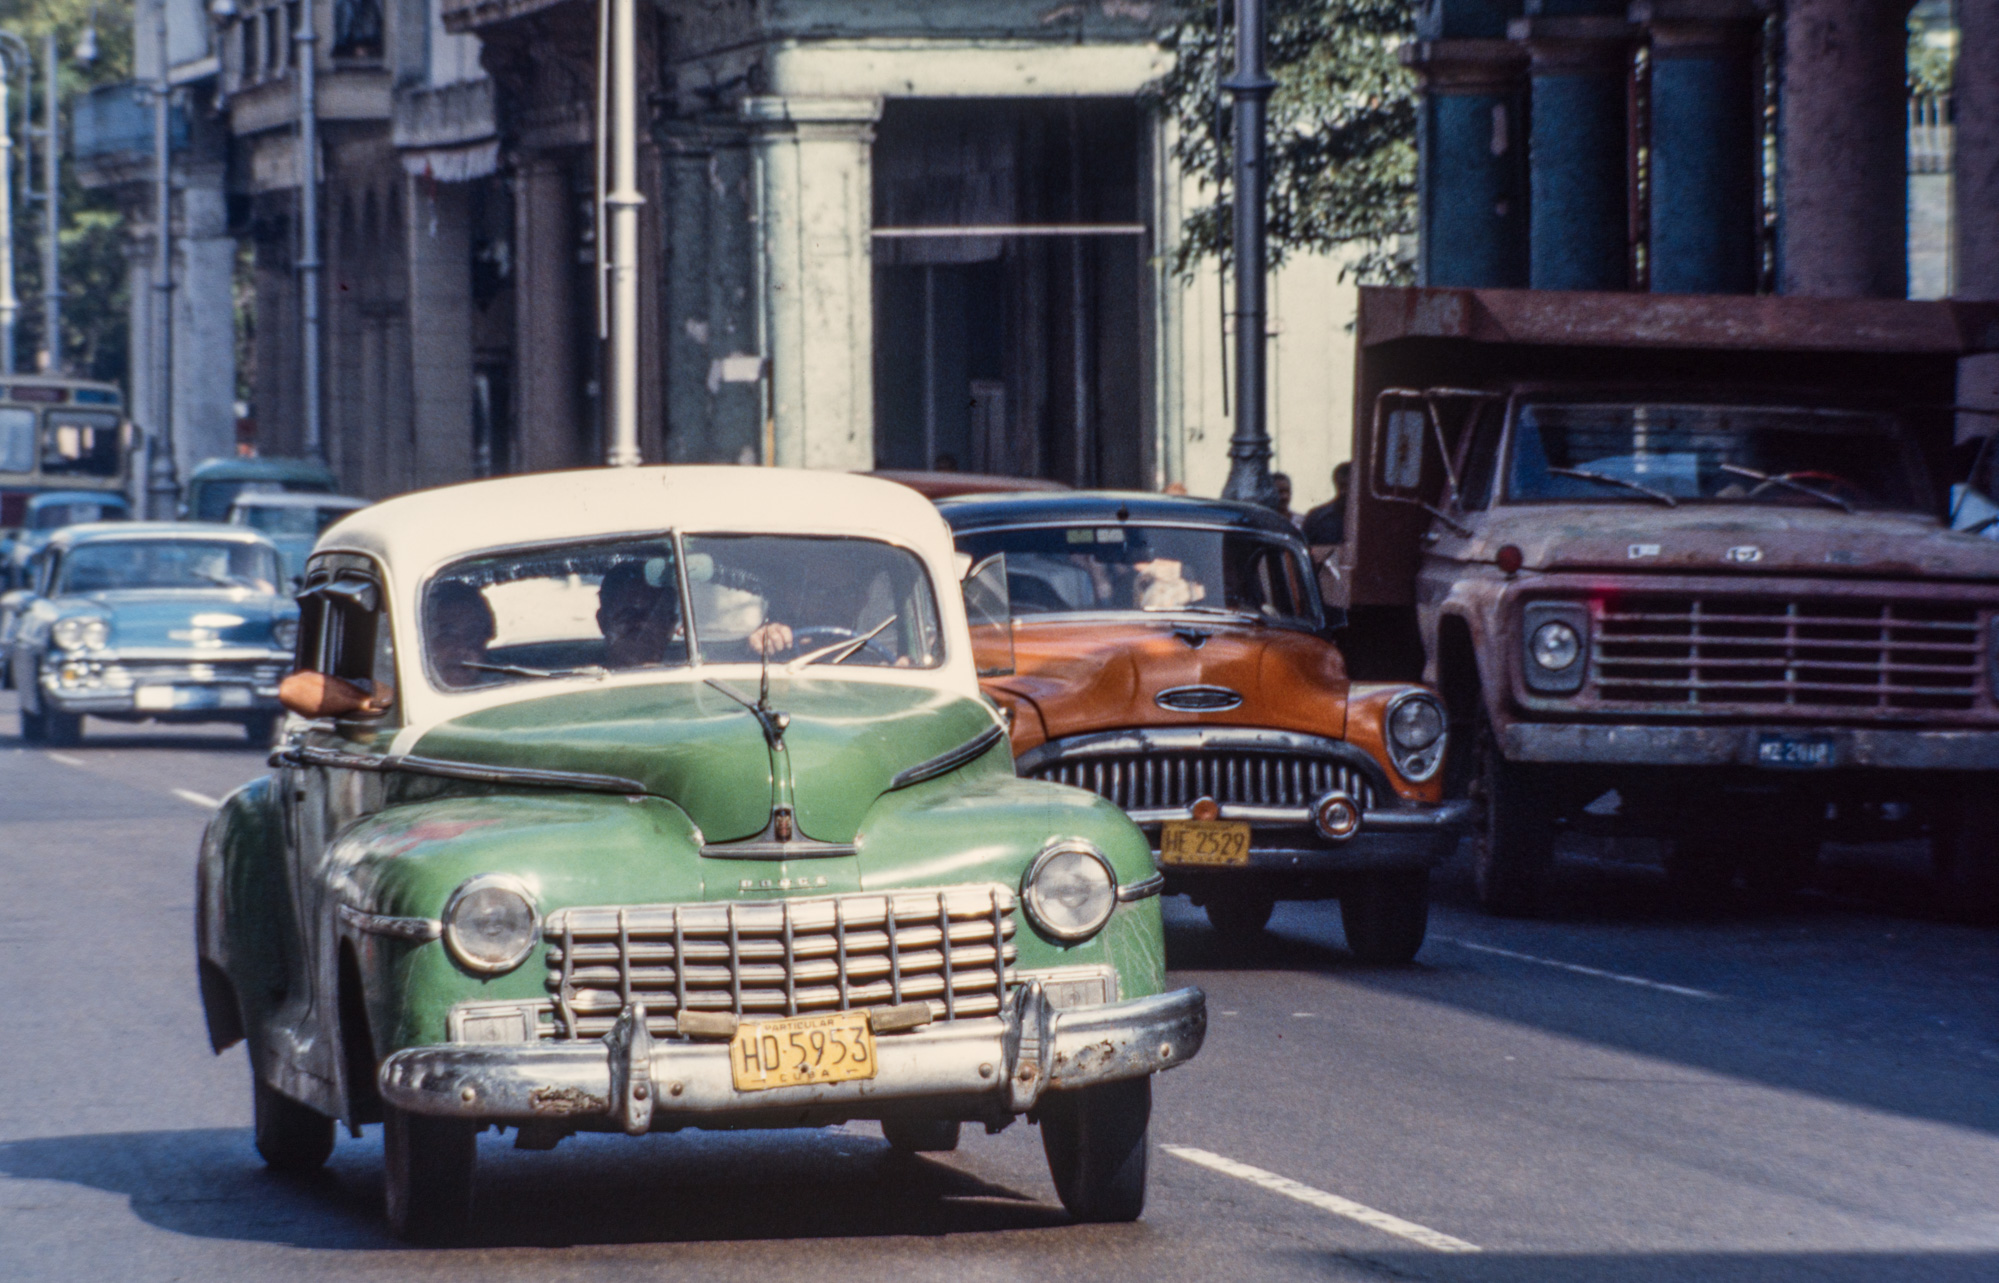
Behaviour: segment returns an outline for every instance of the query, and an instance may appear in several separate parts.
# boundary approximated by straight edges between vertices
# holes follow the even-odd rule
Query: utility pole
[[[609,191],[599,190],[599,198],[609,212],[609,328],[606,369],[609,466],[635,466],[642,462],[638,444],[638,219],[644,200],[637,188],[637,60],[634,0],[601,0],[600,22],[609,21],[609,122],[599,119],[600,132],[609,124],[611,155]]]
[[[1233,110],[1233,258],[1235,267],[1237,386],[1235,424],[1228,451],[1232,463],[1222,497],[1276,508],[1277,498],[1269,467],[1273,452],[1267,427],[1266,330],[1266,107],[1275,83],[1265,73],[1264,0],[1235,0],[1235,75],[1221,86],[1231,94]]]
[[[299,257],[297,261],[301,299],[301,323],[304,448],[306,456],[316,462],[326,462],[321,413],[321,268],[319,222],[319,155],[316,96],[316,0],[301,0],[302,21],[295,35],[295,61],[299,90],[298,142],[295,155],[299,170]]]
[[[15,343],[19,304],[14,281],[14,248],[12,206],[12,161],[13,143],[9,77],[18,56],[15,47],[21,43],[9,33],[0,33],[5,39],[0,41],[0,373],[15,373]]]
[[[171,181],[171,92],[167,62],[168,44],[165,0],[153,0],[157,46],[157,75],[152,87],[155,181],[155,255],[153,288],[154,380],[154,419],[148,453],[148,515],[154,520],[173,520],[177,515],[179,491],[174,439],[173,338],[172,202]]]
[[[61,315],[63,293],[60,282],[60,128],[58,94],[58,59],[56,35],[48,33],[43,40],[44,72],[43,187],[44,192],[43,281],[43,351],[39,365],[44,372],[59,373],[63,366]]]

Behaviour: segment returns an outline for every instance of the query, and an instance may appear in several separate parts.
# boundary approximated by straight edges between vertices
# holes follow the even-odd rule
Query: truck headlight
[[[1023,881],[1023,902],[1032,921],[1044,934],[1064,942],[1079,942],[1097,933],[1109,919],[1116,903],[1116,878],[1105,856],[1095,845],[1075,838],[1053,841],[1039,853]]]
[[[1551,671],[1560,671],[1571,666],[1580,655],[1580,638],[1570,625],[1561,621],[1552,621],[1539,626],[1530,639],[1529,653],[1538,666]]]
[[[444,944],[454,959],[466,969],[482,975],[496,975],[514,969],[526,959],[538,939],[538,918],[531,895],[517,879],[501,874],[482,874],[467,880],[453,892],[442,914]]]
[[[1540,601],[1526,603],[1521,614],[1522,676],[1529,691],[1539,694],[1574,694],[1582,689],[1587,673],[1590,608],[1586,603],[1574,601]]]
[[[100,649],[108,644],[110,633],[109,623],[101,618],[66,618],[58,621],[52,626],[51,635],[57,646],[65,650]]]
[[[1447,717],[1441,702],[1427,691],[1411,690],[1395,697],[1388,706],[1386,720],[1388,749],[1397,771],[1410,782],[1421,783],[1436,773],[1443,756]]]

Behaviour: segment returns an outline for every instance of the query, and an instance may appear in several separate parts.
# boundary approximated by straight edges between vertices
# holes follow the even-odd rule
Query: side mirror
[[[1011,676],[1015,670],[1012,619],[1004,553],[997,553],[979,562],[965,576],[962,587],[978,677]]]
[[[309,670],[298,670],[286,676],[279,685],[278,700],[287,710],[309,719],[349,716],[378,716],[387,711],[393,701],[393,693],[382,685],[365,681],[352,681]]]

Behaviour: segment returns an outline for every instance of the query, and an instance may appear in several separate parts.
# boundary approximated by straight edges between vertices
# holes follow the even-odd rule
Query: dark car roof
[[[1282,515],[1260,506],[1223,500],[1163,495],[1148,492],[1074,491],[973,496],[937,500],[937,506],[955,533],[1012,526],[1081,523],[1106,524],[1113,522],[1196,524],[1297,538],[1299,532]]]
[[[205,460],[190,473],[190,481],[256,481],[324,483],[331,490],[338,481],[325,466],[310,460],[278,457],[255,457],[251,458],[222,458]]]
[[[129,501],[123,494],[113,491],[64,490],[60,491],[45,491],[30,496],[26,502],[26,508],[31,511],[50,506],[79,503],[91,503],[130,509]]]

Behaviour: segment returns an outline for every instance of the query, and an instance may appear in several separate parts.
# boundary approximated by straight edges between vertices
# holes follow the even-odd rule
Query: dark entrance
[[[1148,479],[1149,409],[1143,344],[1148,243],[1142,202],[1143,116],[1130,99],[891,100],[885,107],[873,151],[876,465],[888,468],[938,468],[1052,478],[1078,486],[1142,488]]]

